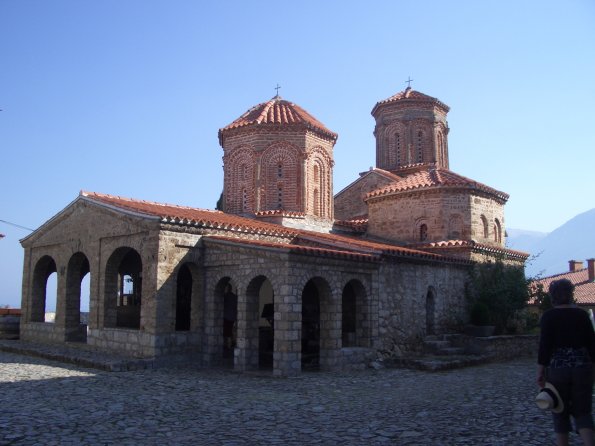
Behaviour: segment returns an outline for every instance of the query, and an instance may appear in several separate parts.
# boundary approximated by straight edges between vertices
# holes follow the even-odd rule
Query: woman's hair
[[[561,279],[550,282],[549,291],[553,305],[560,305],[569,304],[573,302],[573,298],[574,286],[568,279]]]

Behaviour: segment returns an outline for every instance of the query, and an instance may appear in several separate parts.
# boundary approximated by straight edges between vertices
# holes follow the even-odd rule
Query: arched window
[[[483,215],[481,215],[481,219],[483,232],[483,237],[488,239],[489,231],[487,218]]]
[[[283,166],[281,162],[280,161],[277,165],[277,176],[278,178],[282,178],[283,176]]]
[[[417,133],[417,162],[419,163],[423,162],[423,133],[420,129]]]
[[[313,168],[313,176],[314,182],[318,183],[319,181],[319,169],[318,165],[315,164]]]
[[[277,192],[277,205],[278,209],[283,209],[283,190],[282,185],[278,185]]]
[[[495,219],[494,230],[494,241],[498,243],[500,243],[502,242],[501,225],[498,219]]]
[[[424,224],[421,224],[419,228],[419,239],[420,241],[424,241],[427,240],[428,236],[428,233],[427,226],[424,222]]]
[[[313,211],[315,216],[320,216],[320,197],[319,190],[316,188],[315,188],[313,193],[314,203],[313,202],[314,207]]]
[[[437,132],[437,160],[436,160],[440,165],[443,161],[443,136],[441,132]]]
[[[395,137],[395,144],[396,162],[396,166],[400,166],[401,164],[401,141],[400,134],[396,132]]]

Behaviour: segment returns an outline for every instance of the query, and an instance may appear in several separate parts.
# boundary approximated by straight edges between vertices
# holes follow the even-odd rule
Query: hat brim
[[[548,397],[553,399],[557,403],[553,408],[549,408],[550,411],[554,413],[560,413],[564,411],[564,402],[556,388],[550,382],[546,382],[544,387],[539,393],[536,399],[540,399],[540,395],[543,393],[547,393],[547,397],[543,398],[544,401]]]

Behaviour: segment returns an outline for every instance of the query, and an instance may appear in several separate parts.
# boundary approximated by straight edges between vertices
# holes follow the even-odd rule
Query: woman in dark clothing
[[[593,446],[593,421],[591,411],[592,404],[593,366],[595,359],[595,333],[587,312],[573,305],[574,286],[569,280],[561,279],[550,283],[549,291],[554,308],[544,313],[540,322],[541,329],[538,358],[537,382],[541,389],[545,386],[546,379],[557,389],[564,404],[564,410],[560,413],[552,413],[557,445],[564,446],[569,445],[569,434],[571,430],[570,415],[574,418],[576,428],[580,435],[584,445]]]

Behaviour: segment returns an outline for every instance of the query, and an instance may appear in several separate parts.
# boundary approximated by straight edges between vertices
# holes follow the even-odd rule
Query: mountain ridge
[[[568,260],[584,261],[589,258],[595,258],[595,207],[577,215],[549,233],[512,228],[508,230],[507,247],[513,249],[527,252],[531,255],[526,265],[526,277],[543,277],[563,273],[569,271]]]

